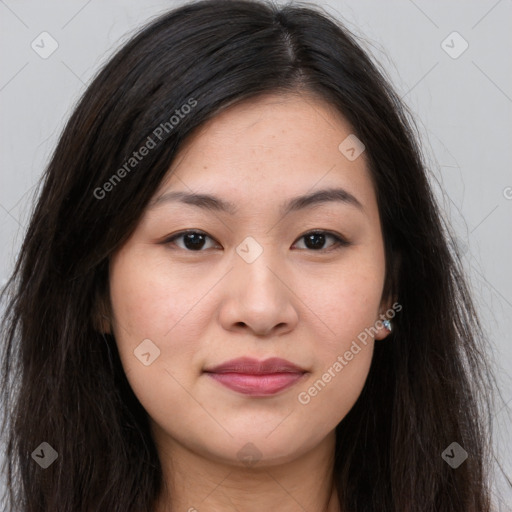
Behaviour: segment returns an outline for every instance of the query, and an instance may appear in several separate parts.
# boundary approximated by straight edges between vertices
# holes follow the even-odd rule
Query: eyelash
[[[299,249],[302,250],[309,250],[310,252],[325,253],[341,249],[350,246],[351,243],[340,235],[330,231],[324,230],[313,230],[307,232],[300,236],[297,240],[302,239],[309,235],[318,234],[324,234],[335,239],[335,244],[329,248],[316,250],[312,249]],[[215,240],[206,233],[200,230],[186,230],[177,233],[162,241],[162,244],[167,245],[173,244],[175,240],[188,234],[196,234],[203,235],[215,241]],[[190,250],[186,248],[179,247],[177,248],[187,252],[205,252],[206,250],[201,249],[196,251]]]

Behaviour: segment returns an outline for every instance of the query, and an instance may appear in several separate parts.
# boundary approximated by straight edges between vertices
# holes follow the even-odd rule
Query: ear
[[[95,330],[100,333],[105,334],[112,334],[111,329],[111,324],[110,319],[108,316],[104,315],[95,315],[93,319],[93,325]]]
[[[104,280],[102,281],[103,285],[99,284],[96,287],[94,295],[94,300],[92,318],[93,327],[97,332],[105,334],[112,334],[112,330],[111,323],[112,313],[109,293],[108,290],[108,274],[103,276]]]
[[[110,309],[106,303],[106,300],[103,298],[99,298],[96,302],[93,313],[93,326],[96,331],[100,333],[107,334],[112,334],[111,326],[111,322]]]
[[[392,325],[394,314],[390,315],[389,312],[394,312],[395,310],[393,307],[394,304],[398,304],[396,297],[392,297],[381,301],[379,312],[379,316],[375,323],[375,327],[377,330],[375,337],[376,340],[382,340],[386,338],[391,332],[384,326],[383,320],[389,320]]]
[[[401,254],[393,250],[390,259],[390,264],[386,266],[386,275],[381,303],[380,302],[378,318],[375,325],[377,332],[374,339],[381,340],[389,336],[390,332],[383,324],[383,320],[389,320],[393,327],[393,319],[402,308],[398,301],[397,293],[399,274],[401,266]]]

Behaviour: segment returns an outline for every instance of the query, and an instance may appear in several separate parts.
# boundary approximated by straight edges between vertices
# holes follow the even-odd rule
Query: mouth
[[[228,361],[212,368],[203,370],[206,375],[228,388],[236,392],[252,396],[265,396],[274,395],[289,388],[301,380],[308,372],[302,368],[286,360],[278,358],[272,358],[262,361],[245,357]]]

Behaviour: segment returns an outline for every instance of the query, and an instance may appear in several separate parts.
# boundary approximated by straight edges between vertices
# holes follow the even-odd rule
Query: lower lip
[[[206,373],[212,378],[230,389],[243,394],[254,396],[266,396],[275,394],[292,386],[300,380],[305,375],[302,373],[281,373],[258,375],[252,374],[230,373]]]

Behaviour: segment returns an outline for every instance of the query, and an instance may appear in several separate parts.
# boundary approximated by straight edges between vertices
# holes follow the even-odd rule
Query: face
[[[375,339],[387,336],[385,327],[369,332],[390,305],[382,297],[385,274],[385,259],[378,208],[364,152],[358,158],[342,143],[352,132],[350,125],[327,105],[312,97],[268,95],[227,109],[202,127],[183,147],[128,242],[111,258],[110,279],[112,324],[122,363],[131,387],[149,415],[157,446],[170,454],[177,444],[202,457],[238,465],[251,458],[270,464],[291,461],[334,437],[334,429],[355,403],[367,378]],[[185,198],[186,193],[214,196],[216,200],[197,197]],[[313,196],[329,189],[338,191]]]

